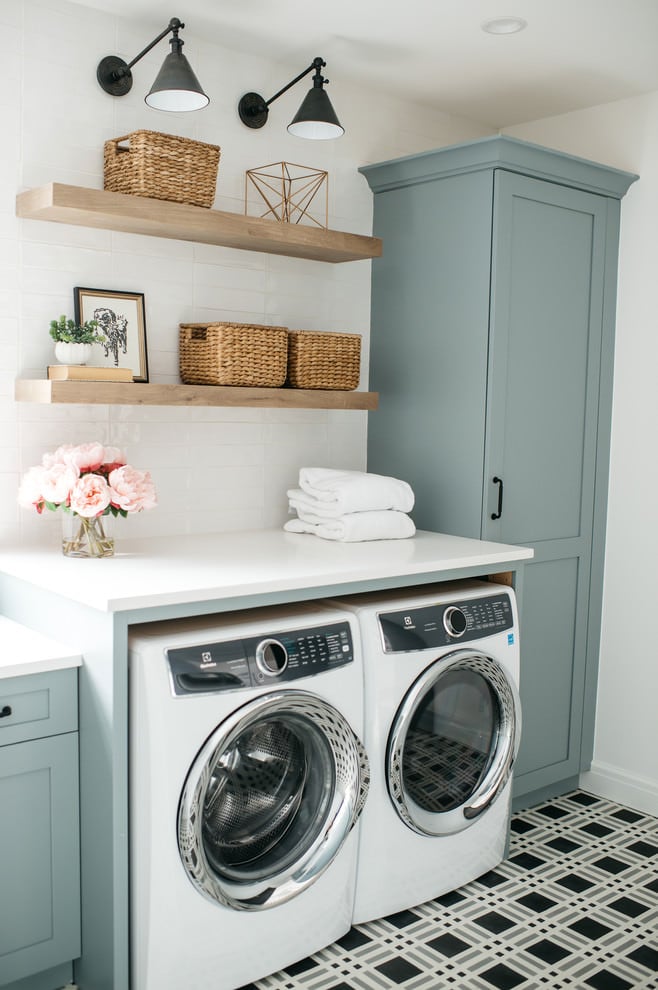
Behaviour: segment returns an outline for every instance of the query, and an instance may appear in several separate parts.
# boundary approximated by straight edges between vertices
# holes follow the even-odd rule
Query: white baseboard
[[[618,803],[658,818],[658,781],[630,775],[616,767],[594,761],[590,771],[580,775],[579,782],[582,789],[595,795]]]

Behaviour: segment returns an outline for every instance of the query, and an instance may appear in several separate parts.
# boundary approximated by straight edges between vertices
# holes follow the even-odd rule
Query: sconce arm
[[[310,66],[304,70],[285,86],[281,89],[272,97],[263,103],[267,107],[278,98],[303,78],[310,72],[316,70],[316,77],[319,77],[320,84],[324,81],[319,70],[327,64],[321,57],[316,57]]]
[[[168,34],[173,31],[175,40],[182,46],[182,42],[178,37],[178,29],[184,29],[185,25],[177,18],[172,18],[168,26],[146,47],[132,60],[127,65],[127,70],[129,70]]]
[[[321,57],[316,57],[310,65],[270,98],[266,101],[260,94],[251,92],[244,94],[239,103],[238,110],[240,118],[245,125],[251,128],[257,129],[263,126],[267,120],[270,104],[287,91],[309,73],[315,69],[314,87],[321,87],[327,80],[323,79],[320,69],[327,64]]]

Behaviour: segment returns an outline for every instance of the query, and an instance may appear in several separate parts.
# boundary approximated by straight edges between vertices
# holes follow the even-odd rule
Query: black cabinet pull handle
[[[8,705],[4,705],[0,711],[0,718],[9,717],[12,713],[12,708]]]
[[[493,478],[493,483],[499,486],[497,511],[491,514],[491,519],[496,520],[500,518],[502,514],[503,500],[503,480],[495,475]]]

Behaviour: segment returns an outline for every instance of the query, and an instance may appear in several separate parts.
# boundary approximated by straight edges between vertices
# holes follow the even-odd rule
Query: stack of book
[[[96,367],[85,365],[72,365],[58,364],[48,366],[48,376],[49,380],[63,381],[67,380],[76,381],[102,381],[133,382],[133,370],[129,368],[107,367]]]

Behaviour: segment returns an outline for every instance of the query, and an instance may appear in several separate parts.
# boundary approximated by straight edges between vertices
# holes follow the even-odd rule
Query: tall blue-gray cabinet
[[[420,528],[534,547],[535,557],[525,568],[521,599],[521,692],[524,731],[515,776],[516,806],[572,787],[592,759],[605,532],[620,201],[635,176],[510,138],[496,137],[362,168],[374,194],[374,233],[384,240],[384,257],[373,262],[370,386],[381,393],[380,408],[368,424],[368,470],[406,478],[417,492],[414,519]]]
[[[0,987],[10,990],[53,990],[71,980],[73,973],[72,961],[80,955],[80,882],[77,667],[0,679]]]

